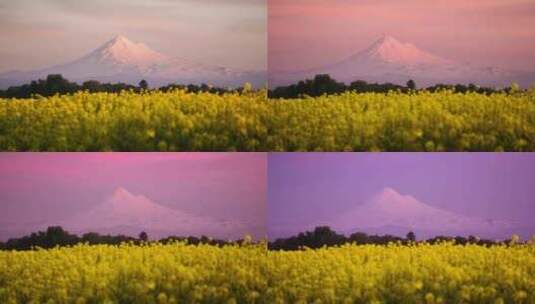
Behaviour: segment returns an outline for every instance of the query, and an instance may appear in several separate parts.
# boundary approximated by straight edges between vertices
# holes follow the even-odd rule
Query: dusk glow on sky
[[[321,223],[335,227],[343,221],[364,225],[363,213],[374,219],[371,225],[394,224],[410,221],[411,228],[421,224],[428,228],[430,217],[437,216],[437,221],[448,217],[462,233],[478,229],[491,235],[508,236],[511,230],[524,235],[533,234],[535,162],[535,154],[498,153],[199,153],[1,153],[0,158],[0,238],[30,232],[39,227],[61,223],[73,224],[67,220],[81,218],[80,222],[129,225],[152,220],[153,230],[176,227],[177,222],[188,223],[187,215],[197,219],[190,225],[219,227],[221,222],[239,238],[248,232],[260,237],[267,232],[270,238],[303,231]],[[99,219],[85,219],[83,214],[99,214]],[[151,203],[138,203],[139,196],[148,199]],[[173,213],[177,217],[169,217],[164,213]],[[110,215],[108,222],[101,218]]]
[[[513,221],[521,225],[530,225],[535,215],[535,154],[497,153],[288,153],[286,154],[270,154],[268,162],[268,235],[289,231],[301,231],[310,224],[336,224],[337,220],[353,208],[360,205],[387,188],[394,189],[403,195],[410,195],[430,206],[465,216]]]
[[[54,224],[59,221],[90,210],[110,197],[116,189],[123,188],[135,195],[141,195],[160,205],[198,216],[206,216],[233,222],[239,222],[256,227],[264,227],[266,198],[266,156],[262,153],[0,153],[0,231],[10,229],[12,224],[18,226],[28,223]]]
[[[16,0],[18,1],[0,1],[0,72],[17,69],[36,69],[64,63],[79,58],[119,34],[123,35],[137,42],[142,42],[157,51],[170,56],[183,58],[206,64],[256,70],[265,70],[266,66],[267,47],[266,43],[267,5],[265,0],[235,0],[227,1],[205,0],[129,0],[107,1],[102,0],[88,1],[62,0]]]
[[[411,43],[424,50],[448,59],[484,66],[495,66],[505,68],[524,70],[535,70],[535,2],[531,0],[482,0],[478,1],[446,0],[429,1],[421,0],[396,1],[392,0],[334,0],[330,1],[316,0],[270,0],[268,10],[268,27],[269,69],[301,69],[315,67],[335,62],[367,47],[383,35],[390,35],[402,41]]]

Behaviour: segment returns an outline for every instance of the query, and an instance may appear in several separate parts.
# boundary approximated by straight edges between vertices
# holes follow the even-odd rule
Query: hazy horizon
[[[192,216],[207,217],[243,226],[243,231],[236,233],[242,236],[248,233],[263,235],[264,228],[266,196],[266,156],[262,153],[48,153],[1,153],[0,158],[0,228],[4,238],[30,232],[37,227],[46,227],[88,214],[107,201],[119,189],[125,189],[132,195],[145,197],[157,205],[165,207],[170,212],[174,211],[186,213]],[[166,223],[155,223],[161,226]],[[171,227],[173,223],[167,223]]]
[[[237,0],[221,2],[210,0],[197,1],[185,0],[174,1],[164,0],[147,1],[141,0],[108,2],[102,0],[86,2],[68,0],[36,1],[22,0],[18,1],[0,3],[0,72],[15,70],[35,70],[69,62],[78,59],[118,35],[123,35],[136,42],[142,42],[154,50],[173,57],[183,58],[205,64],[252,70],[265,70],[267,53],[266,15],[267,7],[266,1],[260,0],[249,1]]]
[[[319,0],[305,1],[271,0],[268,9],[268,54],[269,70],[287,70],[313,68],[339,61],[369,46],[383,35],[390,35],[403,42],[411,43],[419,48],[444,58],[480,66],[491,66],[515,70],[535,71],[535,2],[527,0],[502,1],[494,0],[486,0],[470,3],[463,1],[438,1],[430,2],[419,0],[400,1],[384,0],[378,1],[360,0],[356,1],[336,0],[328,3]]]
[[[357,208],[371,201],[385,189],[393,189],[402,196],[409,195],[425,205],[461,216],[485,220],[490,219],[510,222],[520,226],[530,226],[535,212],[533,201],[535,193],[531,183],[535,178],[535,155],[507,153],[393,153],[293,153],[289,154],[269,154],[268,159],[268,238],[286,236],[319,225],[337,226],[340,220]],[[382,210],[389,214],[403,214],[407,211],[401,206],[399,210]],[[361,223],[355,223],[356,227]]]

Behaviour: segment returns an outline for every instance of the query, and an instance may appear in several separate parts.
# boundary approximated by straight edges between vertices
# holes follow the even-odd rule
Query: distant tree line
[[[89,80],[84,82],[80,85],[75,82],[71,82],[59,74],[52,74],[43,79],[35,80],[20,86],[12,86],[5,90],[0,90],[0,98],[29,98],[36,95],[47,97],[57,95],[72,94],[81,91],[87,91],[92,93],[99,92],[103,92],[116,93],[128,90],[138,92],[145,90],[149,90],[149,83],[145,80],[141,80],[138,86],[122,83],[104,83],[94,80]],[[244,90],[243,88],[230,89],[214,87],[204,84],[197,85],[191,84],[187,85],[175,84],[171,84],[155,89],[166,92],[175,89],[182,89],[192,93],[205,92],[220,94],[234,92],[240,92]]]
[[[348,244],[367,245],[365,244],[384,245],[392,243],[408,244],[422,242],[434,244],[452,240],[456,245],[474,244],[488,247],[498,245],[520,243],[518,236],[514,235],[509,239],[500,241],[484,239],[471,235],[467,237],[459,236],[452,237],[448,236],[438,236],[425,240],[417,241],[414,232],[410,231],[404,238],[392,235],[372,235],[362,232],[356,232],[348,236],[338,233],[327,226],[318,226],[312,231],[308,231],[286,238],[280,238],[268,243],[268,250],[300,250],[306,247],[314,249],[326,246],[337,246]],[[126,243],[140,244],[150,242],[156,242],[164,244],[180,241],[186,242],[192,245],[205,244],[217,246],[236,245],[251,243],[251,239],[242,239],[233,241],[214,239],[207,236],[189,236],[185,237],[171,236],[157,240],[149,240],[148,234],[142,231],[137,238],[123,235],[104,235],[93,232],[86,233],[81,236],[69,233],[60,226],[50,226],[44,231],[40,231],[18,238],[12,238],[4,242],[0,242],[0,250],[32,250],[38,248],[48,249],[56,247],[71,246],[79,244],[99,245],[97,244],[118,245]],[[535,244],[535,235],[528,243]]]
[[[380,245],[386,245],[393,242],[398,242],[402,244],[416,243],[416,236],[412,231],[407,234],[405,238],[391,235],[369,235],[363,232],[355,232],[348,237],[333,230],[327,226],[318,226],[312,231],[301,232],[297,235],[286,238],[280,238],[268,243],[269,250],[299,250],[305,247],[314,249],[326,246],[339,246],[345,244],[355,243],[359,245],[371,244]],[[475,236],[464,237],[460,236],[453,237],[443,236],[437,236],[420,242],[433,244],[448,241],[454,241],[457,245],[475,244],[485,246],[490,246],[502,244],[509,244],[512,242],[518,242],[518,236],[513,236],[511,240],[497,241],[489,240],[485,239],[481,239]]]
[[[56,247],[71,246],[78,244],[83,244],[96,245],[100,244],[117,245],[124,243],[129,243],[140,244],[145,242],[149,242],[149,235],[144,231],[139,234],[138,238],[122,235],[104,235],[93,232],[86,233],[81,236],[69,233],[60,226],[50,226],[44,231],[33,232],[29,235],[18,238],[12,238],[4,242],[0,242],[0,250],[30,250],[38,248],[48,249]],[[199,237],[191,236],[185,237],[172,236],[157,240],[153,242],[159,242],[164,244],[176,241],[184,241],[191,245],[206,244],[220,246],[232,244],[242,244],[249,241],[242,240],[230,241],[214,239],[204,236]]]
[[[342,82],[337,81],[327,74],[318,74],[312,79],[308,79],[300,81],[298,83],[287,86],[281,86],[267,92],[270,98],[298,98],[304,96],[316,97],[326,94],[339,94],[345,92],[354,92],[365,93],[369,92],[382,93],[386,93],[390,91],[398,91],[406,93],[410,91],[418,91],[416,83],[412,80],[408,81],[405,86],[398,85],[390,83],[371,83],[361,80],[357,80],[352,82],[348,85]],[[447,89],[460,93],[476,92],[482,94],[489,94],[501,92],[511,92],[511,87],[500,89],[496,89],[488,87],[481,87],[474,84],[463,85],[463,84],[450,85],[444,84],[438,84],[423,89],[432,92]]]
[[[508,93],[515,88],[509,87],[502,89],[496,89],[488,87],[481,87],[474,84],[457,84],[453,85],[439,84],[422,89],[418,89],[414,80],[409,80],[405,86],[389,83],[371,83],[361,80],[356,80],[347,85],[332,78],[327,74],[320,74],[311,79],[307,79],[288,86],[281,86],[268,91],[268,98],[298,98],[304,96],[316,97],[326,94],[339,94],[345,92],[355,92],[364,93],[368,92],[385,93],[392,91],[408,92],[412,91],[425,90],[432,92],[447,89],[460,93],[476,92],[483,94],[489,94],[503,92]],[[104,83],[94,80],[89,80],[80,84],[67,80],[60,74],[50,74],[44,79],[35,80],[20,86],[12,86],[5,90],[0,90],[0,98],[29,98],[33,96],[40,96],[47,97],[57,95],[72,94],[80,91],[117,93],[125,90],[139,92],[143,90],[150,90],[147,80],[141,80],[137,86],[124,83]],[[215,87],[204,84],[197,85],[193,84],[171,84],[153,89],[165,92],[180,88],[192,93],[207,92],[217,94],[240,92],[251,89],[242,87],[236,89]]]

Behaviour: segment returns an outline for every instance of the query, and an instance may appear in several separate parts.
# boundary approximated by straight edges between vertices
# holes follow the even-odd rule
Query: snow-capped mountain
[[[351,62],[358,62],[364,64],[374,64],[378,65],[383,64],[393,64],[403,66],[420,66],[422,67],[434,65],[443,65],[452,64],[452,62],[421,50],[409,43],[403,43],[390,36],[383,36],[368,48],[352,56],[340,63]]]
[[[382,83],[389,82],[404,85],[409,79],[413,79],[420,87],[441,83],[450,84],[462,83],[466,84],[471,83],[488,86],[506,86],[518,81],[522,86],[530,86],[535,79],[535,75],[504,70],[494,67],[478,67],[465,63],[458,62],[440,57],[420,49],[413,44],[401,42],[393,37],[386,35],[375,42],[369,47],[333,64],[301,71],[270,71],[269,80],[270,87],[292,84],[297,81],[312,77],[317,74],[328,74],[339,81],[343,81],[348,84],[357,80]]]
[[[82,61],[98,64],[105,64],[121,66],[129,66],[127,65],[142,67],[164,62],[168,60],[167,56],[164,55],[152,50],[142,43],[134,43],[122,35],[118,35],[113,39],[109,41],[99,48],[79,60]]]
[[[391,234],[403,236],[410,231],[414,231],[419,238],[426,238],[441,235],[453,236],[458,235],[475,235],[488,238],[505,238],[510,237],[512,233],[523,233],[515,230],[520,228],[512,222],[493,219],[485,219],[467,216],[433,207],[424,203],[409,195],[403,195],[391,188],[385,188],[370,200],[357,206],[333,220],[333,229],[348,234],[358,231],[362,231],[370,233]]]
[[[413,231],[418,239],[426,239],[438,236],[466,236],[473,235],[483,238],[503,240],[509,238],[514,234],[518,234],[524,240],[531,238],[535,233],[535,225],[522,224],[510,221],[498,219],[487,219],[467,216],[431,206],[410,195],[404,195],[391,188],[385,188],[367,201],[358,204],[346,211],[334,217],[319,218],[312,220],[297,218],[289,222],[277,222],[276,219],[268,225],[268,236],[270,240],[296,235],[301,232],[314,230],[316,226],[328,226],[337,232],[347,235],[357,232],[382,235],[387,234],[405,237],[409,231]]]
[[[215,238],[230,239],[240,238],[247,234],[254,233],[243,223],[233,222],[202,216],[193,215],[158,204],[141,195],[135,195],[123,188],[117,188],[110,197],[87,212],[74,216],[58,223],[68,231],[80,234],[87,232],[94,232],[110,234],[122,234],[136,236],[142,231],[147,232],[151,238],[161,238],[172,235],[181,236],[194,236],[207,235]]]
[[[68,63],[34,71],[14,71],[0,74],[0,89],[13,85],[20,85],[40,78],[44,78],[49,74],[61,74],[66,78],[80,83],[87,80],[97,80],[103,82],[121,82],[133,84],[138,84],[141,79],[147,80],[151,86],[156,87],[166,85],[170,83],[187,84],[199,84],[204,83],[216,86],[227,87],[238,87],[248,82],[257,87],[264,86],[266,81],[266,73],[262,71],[244,71],[192,62],[185,59],[172,57],[162,54],[151,49],[143,43],[136,43],[119,34],[111,40],[84,56],[78,59]]]

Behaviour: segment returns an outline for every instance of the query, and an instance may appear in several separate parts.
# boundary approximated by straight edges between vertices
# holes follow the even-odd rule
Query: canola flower
[[[0,251],[0,303],[243,303],[255,303],[260,294],[266,289],[266,280],[262,271],[262,264],[265,258],[265,246],[257,245],[237,246],[187,245],[183,242],[165,245],[159,244],[134,245],[126,244],[118,246],[100,245],[79,245],[69,248],[65,247],[46,250],[15,252]]]
[[[476,245],[457,246],[451,243],[376,246],[378,245],[353,245],[290,252],[268,251],[264,245],[229,246],[219,247],[208,245],[193,246],[183,243],[159,244],[109,246],[105,245],[79,245],[69,248],[19,252],[0,251],[0,303],[535,303],[535,247],[532,243],[487,247]]]
[[[267,133],[263,119],[269,116],[265,91],[218,95],[209,93],[189,93],[177,90],[172,92],[154,92],[90,93],[84,92],[46,98],[11,100],[0,100],[0,150],[7,151],[236,151],[249,151],[266,149],[261,144]]]
[[[166,93],[157,91],[110,93],[83,93],[45,98],[0,100],[0,151],[535,151],[535,92],[498,93],[490,95],[474,93],[461,94],[450,91],[405,93],[391,92],[387,94],[371,93],[355,93],[285,100],[268,100],[264,91],[227,94],[193,93],[178,90]]]
[[[393,92],[387,94],[350,92],[337,95],[274,101],[274,114],[270,121],[274,123],[272,136],[274,140],[270,146],[276,151],[535,151],[535,91],[511,94],[498,94],[486,95],[475,93],[462,94],[451,91],[444,91],[432,93],[423,91],[408,94]]]
[[[396,244],[385,246],[370,245],[358,246],[354,245],[290,252],[269,252],[268,257],[268,288],[264,297],[267,303],[535,303],[535,247],[531,245],[524,245],[485,247],[477,245],[458,246],[448,242],[437,245],[421,244],[408,246]]]

